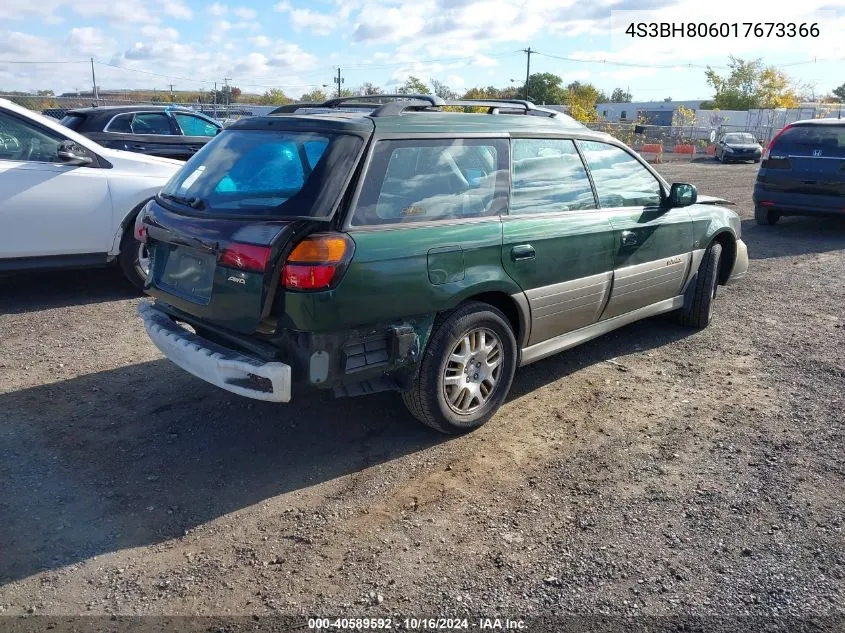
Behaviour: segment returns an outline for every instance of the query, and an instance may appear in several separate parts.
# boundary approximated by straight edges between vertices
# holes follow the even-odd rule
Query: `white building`
[[[703,100],[689,100],[685,101],[660,101],[617,103],[601,103],[596,105],[596,109],[599,115],[608,122],[616,122],[635,121],[640,115],[651,123],[657,125],[671,125],[674,112],[681,106],[693,110],[699,110]]]

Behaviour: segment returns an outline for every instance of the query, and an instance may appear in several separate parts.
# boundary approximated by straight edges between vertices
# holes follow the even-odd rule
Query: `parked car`
[[[729,132],[721,135],[718,139],[715,146],[715,159],[724,163],[731,162],[747,161],[760,162],[763,149],[751,133],[743,132]]]
[[[64,117],[67,112],[67,108],[47,108],[40,113],[46,116],[59,120],[60,120]]]
[[[755,184],[753,196],[756,220],[759,224],[773,225],[784,215],[845,215],[845,120],[831,118],[799,121],[786,126],[773,138],[766,151]]]
[[[167,106],[132,105],[120,106],[94,107],[69,110],[60,123],[106,147],[179,160],[187,160],[224,128],[222,124],[200,113],[183,108]]]
[[[699,197],[693,184],[668,184],[632,150],[607,134],[591,131],[567,116],[520,101],[445,101],[426,95],[382,105],[365,113],[292,114],[256,117],[233,124],[193,157],[139,216],[135,232],[146,240],[153,262],[145,290],[156,300],[139,308],[149,337],[169,359],[196,376],[234,393],[265,401],[289,402],[292,382],[334,390],[336,395],[357,395],[388,389],[399,390],[412,415],[439,431],[459,434],[486,422],[505,401],[516,369],[642,318],[672,311],[681,323],[701,329],[711,323],[717,286],[739,279],[747,271],[748,257],[737,215],[713,198]],[[486,108],[487,114],[443,111],[444,106]],[[327,109],[344,107],[341,99],[322,104]]]
[[[0,273],[39,269],[104,265],[117,259],[125,275],[138,287],[142,287],[148,264],[145,245],[135,240],[131,229],[139,209],[183,166],[182,162],[105,148],[61,125],[57,120],[33,112],[0,98]]]

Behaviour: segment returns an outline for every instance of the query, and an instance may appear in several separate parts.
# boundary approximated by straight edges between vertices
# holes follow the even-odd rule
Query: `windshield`
[[[733,133],[731,134],[727,134],[725,138],[725,143],[744,144],[756,144],[756,141],[752,134],[746,133]]]
[[[225,130],[197,152],[162,190],[161,198],[209,214],[248,216],[326,217],[330,215],[344,185],[355,166],[363,141],[360,137],[342,134],[285,131]]]
[[[793,155],[803,155],[821,157],[830,157],[845,158],[845,125],[815,124],[789,127],[780,134],[774,144],[773,151],[782,152],[787,152]]]

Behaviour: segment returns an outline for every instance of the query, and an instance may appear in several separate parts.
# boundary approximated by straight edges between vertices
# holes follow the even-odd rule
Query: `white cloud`
[[[454,88],[460,88],[464,86],[466,82],[463,77],[454,74],[447,76],[446,81],[448,85]]]
[[[331,33],[337,25],[338,21],[334,16],[311,11],[308,9],[296,9],[290,12],[291,23],[296,30],[308,30],[317,35],[327,35]]]
[[[295,8],[286,0],[284,0],[274,5],[274,11],[289,14],[291,24],[296,31],[306,30],[316,35],[328,35],[338,27],[345,22],[345,18],[338,15],[333,15],[316,12],[306,8]]]
[[[178,19],[188,20],[192,18],[193,13],[189,7],[181,0],[165,0],[163,4],[163,10],[165,15]]]
[[[243,20],[254,20],[257,16],[257,11],[253,9],[246,7],[240,6],[242,7],[236,7],[233,11],[234,15],[235,15]]]
[[[75,51],[85,55],[108,55],[112,53],[116,44],[114,40],[103,33],[100,29],[93,27],[77,27],[70,30],[65,40],[66,45]]]
[[[140,32],[143,36],[154,40],[175,41],[179,39],[179,31],[171,27],[163,27],[151,25],[147,25],[142,27]]]
[[[228,7],[217,2],[216,2],[208,7],[209,13],[215,16],[219,17],[227,14],[228,10]]]
[[[270,38],[264,35],[261,35],[250,38],[250,42],[255,46],[260,48],[264,48],[270,46],[272,42]]]

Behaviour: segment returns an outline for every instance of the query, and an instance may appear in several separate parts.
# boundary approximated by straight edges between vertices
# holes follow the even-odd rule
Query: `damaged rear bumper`
[[[194,334],[177,324],[164,312],[149,302],[142,302],[138,309],[149,338],[168,359],[186,371],[216,386],[236,394],[254,399],[275,402],[289,402],[291,397],[291,366],[280,362],[270,362],[233,351]]]

